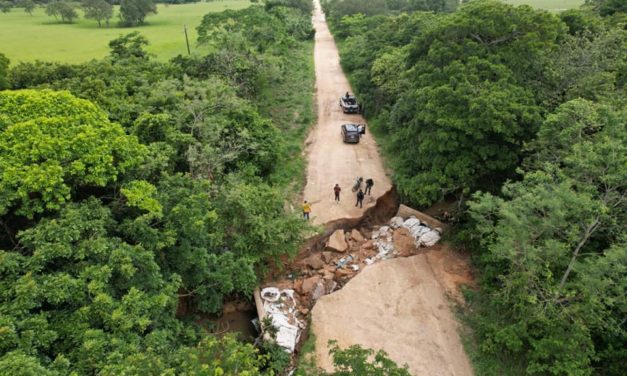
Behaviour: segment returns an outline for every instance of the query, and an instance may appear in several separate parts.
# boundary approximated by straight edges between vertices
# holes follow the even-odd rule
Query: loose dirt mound
[[[429,254],[438,250],[406,258],[390,259],[367,267],[346,284],[343,289],[320,298],[312,310],[312,330],[316,337],[316,350],[317,364],[328,370],[332,370],[332,361],[328,354],[327,342],[334,338],[342,348],[356,344],[375,349],[383,349],[399,364],[407,363],[413,375],[472,375],[472,369],[457,333],[458,325],[449,309],[445,289],[435,275],[446,276],[448,263],[429,264]]]

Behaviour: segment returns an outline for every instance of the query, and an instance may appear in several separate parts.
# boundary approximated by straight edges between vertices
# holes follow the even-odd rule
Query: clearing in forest
[[[71,24],[62,24],[45,14],[45,8],[39,7],[34,10],[32,16],[28,14],[21,8],[14,8],[8,13],[0,13],[0,51],[14,63],[38,60],[68,63],[80,63],[93,59],[104,58],[109,52],[108,42],[122,35],[138,30],[151,43],[146,49],[159,60],[164,61],[181,54],[187,54],[183,26],[186,25],[192,52],[196,43],[196,29],[205,14],[212,12],[218,12],[228,9],[241,9],[250,5],[249,0],[226,0],[221,1],[171,5],[157,4],[157,14],[148,16],[145,25],[125,28],[117,27],[119,7],[115,7],[110,27],[99,28],[96,21],[84,18],[82,11],[78,10],[80,18]]]

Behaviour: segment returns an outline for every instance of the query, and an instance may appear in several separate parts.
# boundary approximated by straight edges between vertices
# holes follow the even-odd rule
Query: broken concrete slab
[[[302,294],[303,294],[303,288],[302,290],[304,280],[302,279],[298,279],[294,281],[294,289],[297,293]]]
[[[350,238],[357,242],[361,242],[365,240],[364,237],[359,230],[355,229],[354,229],[351,231]]]
[[[316,284],[323,278],[319,275],[316,275],[311,277],[304,280],[302,284],[302,293],[305,294],[309,294],[313,292],[316,286]]]
[[[345,238],[344,231],[340,229],[338,229],[330,236],[326,244],[326,248],[333,251],[338,252],[344,252],[348,249],[348,245]]]
[[[311,294],[311,299],[314,301],[318,300],[318,299],[326,294],[325,283],[321,281],[318,281],[315,286]]]
[[[374,248],[374,241],[372,240],[368,240],[361,245],[361,249],[368,250],[370,250]]]
[[[322,254],[320,253],[316,253],[303,260],[303,264],[313,269],[318,269],[322,268],[325,264],[325,263],[322,258]]]

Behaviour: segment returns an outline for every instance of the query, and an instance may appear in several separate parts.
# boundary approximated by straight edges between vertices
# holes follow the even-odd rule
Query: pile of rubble
[[[275,339],[277,344],[286,349],[289,353],[293,352],[299,339],[301,330],[306,327],[306,323],[297,317],[298,303],[294,295],[294,290],[290,289],[286,289],[280,290],[274,287],[267,287],[260,292],[260,296],[263,303],[263,312],[266,318],[270,320],[273,327],[277,329]],[[264,339],[271,340],[269,332],[264,332]]]
[[[327,240],[324,251],[314,253],[296,263],[296,268],[290,272],[286,279],[276,282],[261,291],[261,298],[266,315],[272,319],[273,326],[278,330],[276,342],[289,352],[293,352],[310,309],[317,299],[340,288],[363,268],[380,260],[397,257],[406,257],[417,253],[419,247],[430,247],[440,239],[440,228],[432,229],[413,216],[405,220],[401,217],[393,217],[387,225],[360,231],[356,229],[346,232],[340,229],[335,231]]]

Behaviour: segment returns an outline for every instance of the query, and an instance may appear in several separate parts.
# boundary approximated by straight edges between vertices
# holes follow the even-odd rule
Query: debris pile
[[[395,217],[390,220],[390,226],[397,228],[401,227],[408,229],[412,237],[415,239],[417,247],[430,247],[436,244],[440,239],[442,228],[437,228],[431,229],[427,224],[422,222],[413,215],[406,220],[404,222],[402,217]]]
[[[300,335],[301,330],[305,328],[306,316],[317,299],[340,288],[365,267],[380,260],[398,257],[406,257],[416,254],[420,247],[430,247],[440,239],[440,228],[432,229],[413,215],[406,219],[397,216],[391,219],[386,225],[369,229],[354,229],[349,232],[339,229],[330,234],[323,251],[314,252],[297,261],[285,279],[273,282],[271,287],[264,288],[261,292],[261,297],[266,316],[270,317],[273,325],[277,330],[276,342],[289,352],[293,352]]]
[[[297,318],[297,313],[298,305],[294,295],[294,290],[290,289],[280,290],[274,287],[266,287],[261,292],[261,296],[266,317],[270,319],[273,327],[276,329],[276,343],[287,351],[291,353],[293,352],[300,336],[300,331],[306,327],[305,323]],[[267,340],[271,339],[270,334],[266,331],[263,337]]]

